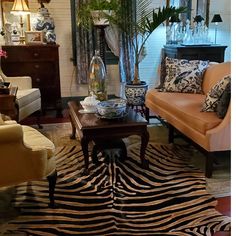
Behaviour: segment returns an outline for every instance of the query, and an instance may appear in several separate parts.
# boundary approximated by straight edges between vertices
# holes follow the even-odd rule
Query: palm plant
[[[135,62],[135,69],[134,78],[132,82],[134,84],[140,84],[138,72],[139,65],[140,61],[144,58],[145,54],[145,44],[148,39],[154,30],[159,27],[162,23],[168,19],[173,16],[177,16],[181,13],[186,12],[187,8],[183,7],[176,8],[171,6],[168,6],[156,9],[150,9],[151,0],[135,0],[133,7],[133,11],[127,10],[127,7],[121,3],[119,7],[115,10],[115,14],[108,16],[109,21],[114,24],[124,33],[129,37],[130,44],[131,44],[134,52]]]

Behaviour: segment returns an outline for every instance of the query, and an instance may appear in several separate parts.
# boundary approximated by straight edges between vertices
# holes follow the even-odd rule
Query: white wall
[[[57,38],[57,42],[60,46],[59,50],[60,62],[60,73],[61,93],[62,97],[75,96],[82,96],[87,95],[87,85],[78,85],[75,80],[75,69],[70,59],[72,56],[71,23],[70,0],[58,0],[54,1],[52,0],[49,4],[45,4],[55,21],[56,28],[55,29]],[[149,83],[149,87],[152,87],[156,85],[158,80],[157,68],[160,63],[161,49],[165,43],[165,27],[159,27],[151,36],[147,42],[146,46],[147,50],[147,55],[140,65],[140,74],[141,80],[145,80]],[[228,46],[225,57],[226,60],[231,60],[230,21],[231,13],[230,0],[221,1],[217,0],[211,0],[210,9],[210,21],[214,13],[220,13],[223,20],[222,24],[219,25],[217,42],[220,44],[224,44]],[[119,86],[120,88],[118,66],[108,66],[108,86],[110,94],[119,94]],[[29,6],[31,11],[36,13],[40,5],[37,0],[30,0],[30,5]],[[165,4],[165,0],[153,0],[152,8]],[[214,25],[210,24],[210,35],[214,40]]]
[[[220,14],[223,22],[218,24],[217,39],[217,44],[220,44],[228,46],[225,53],[225,61],[230,61],[231,59],[231,0],[226,0],[222,1],[218,0],[211,0],[210,5],[210,11],[209,20],[211,21],[213,17],[214,14]],[[213,23],[209,23],[209,28],[210,32],[209,33],[213,43],[215,39],[215,26]]]

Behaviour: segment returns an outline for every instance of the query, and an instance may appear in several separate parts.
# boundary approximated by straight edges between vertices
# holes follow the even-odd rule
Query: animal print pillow
[[[225,90],[225,89],[227,85],[231,80],[231,76],[229,75],[226,76],[215,84],[210,90],[207,94],[203,104],[202,111],[211,112],[212,112],[216,111],[217,106],[220,100],[220,98]]]
[[[202,85],[203,75],[205,71],[209,64],[209,61],[195,60],[189,61],[185,59],[179,59],[169,58],[167,56],[165,61],[166,67],[166,74],[165,81],[163,87],[163,91],[166,92],[170,92],[193,93],[202,93]]]
[[[231,98],[231,82],[229,82],[226,87],[222,95],[219,100],[219,104],[218,102],[216,109],[216,114],[219,118],[223,119],[225,116],[227,112],[228,108]]]

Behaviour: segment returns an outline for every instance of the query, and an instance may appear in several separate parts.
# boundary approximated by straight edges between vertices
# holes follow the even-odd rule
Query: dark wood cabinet
[[[165,45],[163,51],[164,55],[162,56],[166,57],[182,59],[193,60],[207,60],[217,62],[224,62],[224,58],[225,50],[228,46],[216,45],[193,45],[189,46],[175,45]]]
[[[59,52],[58,54],[59,45],[10,45],[8,46],[2,46],[2,49],[7,52],[7,58],[2,58],[1,62],[1,66],[4,73],[8,76],[31,76],[32,80],[32,86],[39,88],[41,92],[42,108],[43,112],[53,109],[57,110],[57,116],[61,116],[62,113],[60,84],[59,63]]]

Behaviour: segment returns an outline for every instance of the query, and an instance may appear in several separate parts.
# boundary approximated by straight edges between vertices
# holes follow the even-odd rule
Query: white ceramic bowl
[[[126,110],[126,106],[127,104],[125,99],[110,99],[110,100],[99,102],[97,105],[97,111],[99,115],[105,118],[111,119],[113,118],[117,118],[121,117],[125,114]]]
[[[97,110],[95,102],[94,104],[90,104],[83,101],[80,102],[84,110],[84,112],[96,112]]]
[[[96,112],[97,108],[96,110],[96,106],[99,102],[99,100],[96,100],[96,95],[95,97],[92,93],[92,95],[87,97],[82,101],[80,103],[82,106],[84,110],[84,112],[89,112],[87,113],[91,112],[89,113],[93,112]]]

